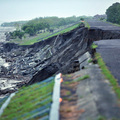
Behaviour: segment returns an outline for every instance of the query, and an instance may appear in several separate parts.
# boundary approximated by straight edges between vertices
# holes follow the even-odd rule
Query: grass
[[[86,76],[80,77],[77,79],[73,81],[66,81],[63,83],[67,85],[68,84],[70,84],[81,81],[82,80],[84,80],[90,78],[90,76],[88,75],[84,75]]]
[[[98,46],[97,45],[93,43],[91,46],[92,49],[96,49]]]
[[[99,116],[97,120],[108,120],[103,116]]]
[[[23,41],[19,44],[22,45],[31,45],[37,42],[38,42],[38,40],[43,38],[49,35],[51,33],[48,32],[44,32],[46,33],[42,33],[31,39],[29,39],[21,40]]]
[[[111,73],[104,62],[99,53],[96,53],[95,56],[101,69],[103,74],[105,75],[106,79],[108,79],[113,87],[113,89],[116,93],[119,99],[120,99],[120,87],[117,82],[117,81]]]
[[[111,24],[115,26],[120,27],[120,25],[115,23],[110,23],[112,22],[104,21],[107,23]]]
[[[88,62],[88,63],[92,63],[93,61],[93,59],[89,59]]]
[[[111,24],[115,26],[116,26],[120,27],[120,25],[115,23],[112,23],[108,21],[105,19],[103,20],[99,20],[110,24]]]
[[[14,42],[20,44],[20,45],[31,45],[42,40],[45,40],[54,36],[56,36],[60,34],[62,34],[70,31],[76,28],[79,27],[80,23],[74,25],[76,25],[71,26],[63,30],[60,31],[51,35],[49,32],[42,33],[35,37],[33,37],[31,40],[30,38],[27,38],[23,40],[14,40],[10,42]],[[44,39],[42,39],[43,37]],[[41,39],[41,40],[40,39]]]
[[[46,33],[41,33],[36,36],[28,38],[29,37],[22,39],[24,40],[18,39],[13,40],[10,42],[14,42],[17,43],[21,45],[30,45],[36,43],[34,42],[38,42],[38,40],[43,38],[50,34],[49,32],[44,32]]]
[[[85,28],[86,26],[89,30],[90,28],[90,24],[89,26],[88,22],[85,21],[84,24],[85,22]]]
[[[68,91],[67,90],[66,95],[71,95],[71,93],[72,92]]]
[[[109,24],[116,25],[114,26],[120,27],[120,25],[119,24],[111,23]]]
[[[51,94],[53,90],[54,81],[52,79],[52,81],[48,83],[36,84],[35,84],[31,86],[21,88],[12,99],[7,107],[4,111],[4,112],[1,117],[0,120],[4,120],[19,119],[23,120],[28,118],[32,116],[34,114],[31,112],[37,109],[43,107],[41,106],[46,106],[48,104],[52,102],[52,96]]]
[[[105,19],[103,20],[99,20],[110,24],[111,24],[115,26],[120,27],[120,25],[118,24],[109,22]]]
[[[63,76],[70,78],[72,77],[72,74],[66,74],[64,75]]]
[[[84,80],[90,78],[90,76],[88,75],[84,75],[86,76],[80,77],[76,80],[74,81],[80,82],[78,81]]]
[[[74,25],[63,30],[56,33],[45,38],[44,40],[54,36],[58,36],[57,35],[65,33],[70,31],[78,27],[79,27],[80,23],[79,23],[75,25]]]
[[[107,120],[107,118],[103,116],[99,116],[97,120]],[[120,119],[112,118],[109,120],[118,120]]]
[[[73,101],[73,98],[65,97],[64,96],[63,100],[72,101]]]

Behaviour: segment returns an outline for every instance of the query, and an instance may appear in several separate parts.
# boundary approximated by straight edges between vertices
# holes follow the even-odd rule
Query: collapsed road
[[[114,76],[118,81],[118,82],[120,86],[120,39],[115,39],[111,40],[103,40],[97,41],[94,43],[98,45],[97,49],[96,49],[98,53],[100,53],[103,59],[107,66]]]
[[[97,28],[102,30],[103,31],[108,31],[108,33],[111,32],[110,36],[109,34],[110,38],[111,39],[106,39],[107,33],[103,39],[99,39],[95,42],[94,43],[98,45],[98,48],[96,49],[98,53],[100,53],[103,59],[107,66],[114,76],[118,81],[118,82],[120,86],[120,68],[119,70],[120,66],[120,60],[119,62],[120,58],[120,39],[116,39],[119,38],[119,37],[116,38],[117,33],[119,36],[120,34],[120,27],[116,26],[113,25],[109,23],[103,22],[96,20],[89,20],[88,22],[91,27],[93,28]],[[113,35],[114,32],[116,32],[116,36],[115,34]]]
[[[91,27],[98,28],[102,30],[107,30],[116,31],[120,31],[120,27],[114,25],[110,23],[104,22],[94,19],[90,20],[87,21],[90,26]]]
[[[105,116],[108,120],[114,118],[120,118],[120,112],[119,105],[117,97],[112,88],[108,80],[106,80],[100,70],[98,65],[89,64],[86,69],[76,72],[74,68],[74,62],[76,65],[78,61],[83,64],[80,64],[80,68],[83,68],[86,62],[90,56],[87,51],[88,51],[92,54],[90,47],[93,42],[96,41],[99,47],[98,47],[97,51],[100,50],[99,52],[103,50],[103,57],[106,56],[104,52],[106,47],[108,50],[110,48],[113,52],[112,48],[120,47],[116,45],[120,42],[112,39],[120,39],[120,30],[107,30],[109,29],[104,30],[97,27],[91,27],[90,29],[86,28],[83,25],[67,33],[50,38],[47,40],[36,43],[32,45],[26,46],[20,46],[16,44],[12,43],[4,43],[0,44],[0,53],[1,59],[0,71],[1,81],[6,79],[7,86],[6,84],[2,85],[6,89],[0,91],[1,95],[14,92],[18,86],[19,87],[25,84],[29,85],[43,80],[49,77],[58,72],[66,73],[70,73],[75,72],[71,75],[75,78],[85,74],[87,74],[91,77],[87,79],[80,82],[77,87],[77,93],[78,97],[77,106],[82,112],[79,117],[80,120],[93,119],[97,120],[99,115]],[[13,91],[6,87],[10,84],[15,85],[9,87],[14,88]],[[110,43],[106,46],[107,42],[101,40],[108,39]],[[19,84],[15,84],[17,80],[24,83]],[[14,83],[9,82],[11,78]],[[69,113],[70,111],[66,113]],[[111,54],[109,57],[110,58]]]
[[[1,70],[0,75],[2,80],[7,79],[5,83],[4,86],[9,84],[9,80],[8,79],[12,79],[12,81],[17,81],[15,80],[21,81],[21,84],[17,84],[18,88],[19,87],[27,82],[28,84],[32,84],[36,82],[41,81],[51,76],[57,72],[59,71],[70,72],[73,70],[68,70],[67,67],[70,67],[73,62],[81,55],[88,50],[88,46],[92,43],[88,42],[88,29],[86,28],[83,25],[67,33],[57,36],[55,36],[44,41],[41,41],[32,45],[24,46],[20,46],[16,44],[12,43],[4,43],[0,44],[0,54],[1,58],[5,60],[5,62],[9,63],[9,67],[1,66]],[[7,89],[5,90],[0,92],[1,94],[5,94],[11,90]]]
[[[27,85],[33,84],[33,83],[41,81],[49,77],[58,72],[66,73],[70,73],[74,71],[74,63],[79,57],[85,53],[85,52],[90,50],[90,47],[93,42],[93,41],[105,39],[120,39],[120,30],[103,30],[95,27],[91,27],[90,30],[82,25],[77,28],[69,32],[65,33],[61,35],[55,36],[44,41],[41,41],[32,45],[24,46],[20,46],[16,44],[12,43],[4,43],[0,44],[0,54],[1,58],[5,60],[5,62],[9,63],[9,67],[1,66],[1,71],[0,73],[1,79],[12,79],[14,81],[18,80],[22,83],[16,85],[19,87],[22,85],[27,83]],[[7,89],[7,92],[9,92],[9,89]],[[8,80],[6,81],[9,82]]]

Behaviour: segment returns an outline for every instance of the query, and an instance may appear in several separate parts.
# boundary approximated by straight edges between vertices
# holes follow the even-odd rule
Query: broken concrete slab
[[[80,82],[80,84],[78,86],[77,93],[79,97],[78,102],[79,109],[84,109],[85,111],[79,118],[79,120],[89,120],[87,119],[95,120],[99,118],[99,116],[103,116],[108,119],[110,119],[115,118],[120,119],[120,109],[117,96],[116,95],[113,90],[111,85],[110,85],[109,81],[105,79],[104,75],[102,74],[100,69],[99,69],[98,65],[89,65],[85,70],[90,76],[90,78]]]

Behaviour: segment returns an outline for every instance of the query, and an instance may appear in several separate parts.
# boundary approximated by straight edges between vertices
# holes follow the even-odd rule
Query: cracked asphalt
[[[98,65],[96,64],[89,64],[86,69],[79,71],[78,74],[83,74],[81,73],[87,74],[91,77],[82,81],[78,84],[77,90],[76,92],[78,96],[78,103],[77,101],[78,110],[79,110],[83,109],[84,111],[85,112],[81,113],[78,120],[99,120],[99,116],[103,116],[107,119],[104,120],[112,120],[114,118],[116,120],[120,120],[120,109],[118,99],[112,88],[112,87],[107,79],[106,80],[104,76],[101,72]]]
[[[120,39],[115,39],[111,40],[102,40],[94,42],[94,43],[98,45],[98,48],[96,49],[98,53],[100,53],[102,57],[108,68],[114,76],[118,81],[119,85],[120,85]]]
[[[112,30],[120,31],[120,27],[113,25],[109,23],[104,22],[92,19],[93,20],[87,20],[87,21],[90,26],[90,27],[94,27],[104,30],[111,30],[114,31]]]
[[[110,39],[106,40],[95,41],[95,44],[99,45],[98,46],[98,48],[96,49],[98,53],[100,53],[104,61],[111,72],[118,81],[119,85],[120,85],[120,39],[115,39],[109,40]],[[94,27],[98,28],[102,30],[120,31],[120,27],[113,25],[109,23],[104,22],[93,19],[91,20],[89,20],[87,21],[90,26],[90,27]]]

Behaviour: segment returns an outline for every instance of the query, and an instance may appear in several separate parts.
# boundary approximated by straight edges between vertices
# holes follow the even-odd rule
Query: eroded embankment
[[[36,82],[41,81],[51,76],[57,72],[68,73],[73,72],[74,70],[74,66],[73,68],[74,63],[81,55],[90,50],[90,47],[93,41],[103,39],[111,39],[116,38],[116,39],[120,38],[120,31],[105,31],[95,28],[88,29],[83,26],[81,26],[69,32],[65,33],[61,35],[55,36],[44,41],[39,42],[29,46],[20,46],[13,43],[9,43],[3,44],[0,45],[0,56],[6,60],[10,64],[9,68],[5,68],[5,72],[2,68],[0,74],[2,78],[13,78],[21,80],[25,80],[29,81],[28,84],[32,84]]]
[[[86,51],[88,50],[88,45],[89,47],[90,43],[88,39],[88,29],[83,27],[79,27],[81,28],[77,28],[69,32],[62,35],[56,36],[44,41],[42,41],[33,45],[27,46],[19,46],[15,44],[11,43],[3,44],[1,47],[1,56],[5,58],[7,62],[8,60],[10,64],[9,70],[8,68],[7,73],[6,75],[2,74],[0,74],[4,77],[8,76],[20,78],[21,77],[29,77],[30,80],[32,77],[36,79],[37,81],[36,82],[46,78],[52,75],[56,72],[61,70],[65,72],[69,71],[65,68],[68,66],[70,67],[71,63],[75,60]],[[36,75],[37,76],[42,79],[37,80]]]

